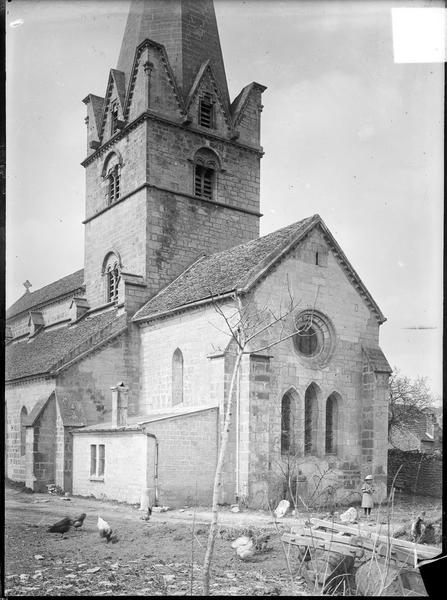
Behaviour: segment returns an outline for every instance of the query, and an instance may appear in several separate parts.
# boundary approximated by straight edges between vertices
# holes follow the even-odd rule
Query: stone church
[[[104,97],[88,94],[83,101],[87,109],[86,177],[84,268],[33,292],[28,289],[6,312],[6,476],[40,492],[53,482],[70,493],[137,503],[146,489],[159,504],[177,506],[193,502],[210,503],[224,412],[236,355],[230,326],[236,315],[249,314],[257,323],[257,333],[247,345],[236,377],[228,455],[225,463],[221,501],[259,507],[287,492],[287,473],[302,497],[311,497],[317,487],[350,496],[366,474],[374,474],[378,499],[386,494],[388,379],[391,369],[379,346],[379,327],[386,319],[318,213],[260,238],[260,124],[264,86],[253,81],[230,100],[212,0],[132,0],[116,69],[110,70]],[[284,311],[293,300],[294,310]]]

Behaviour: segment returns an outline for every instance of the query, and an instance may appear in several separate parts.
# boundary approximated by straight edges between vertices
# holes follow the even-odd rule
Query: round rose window
[[[335,346],[335,332],[332,324],[328,318],[323,314],[316,310],[308,309],[298,314],[295,321],[295,324],[297,332],[293,339],[295,349],[302,360],[310,366],[321,367],[328,363],[333,353]]]

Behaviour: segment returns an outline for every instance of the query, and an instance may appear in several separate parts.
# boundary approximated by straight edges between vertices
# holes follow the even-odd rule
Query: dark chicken
[[[62,537],[64,533],[68,532],[72,523],[72,521],[69,517],[65,517],[55,523],[47,529],[48,532],[61,533]]]
[[[76,530],[80,528],[83,524],[86,517],[86,513],[82,513],[82,514],[74,518],[71,522],[72,525]]]

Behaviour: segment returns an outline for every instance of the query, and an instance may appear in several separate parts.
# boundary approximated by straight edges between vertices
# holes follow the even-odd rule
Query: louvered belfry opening
[[[116,101],[111,102],[111,135],[114,135],[118,129],[118,107]]]
[[[195,195],[212,199],[212,191],[214,171],[213,169],[205,167],[201,165],[197,164],[195,168],[195,187],[194,191]]]
[[[213,120],[213,99],[211,93],[205,92],[200,99],[199,106],[199,125],[203,127],[209,128],[213,128],[214,125]]]
[[[107,298],[109,302],[116,301],[118,298],[118,290],[119,276],[119,272],[117,266],[109,271],[107,275],[108,279],[107,284],[108,287],[107,292]]]
[[[109,175],[109,195],[108,193],[109,204],[111,204],[119,199],[120,195],[120,181],[119,166],[115,164],[115,166]]]
[[[216,173],[219,164],[219,160],[216,154],[209,148],[201,148],[196,152],[194,160],[194,195],[210,199],[213,198],[214,189],[216,185]]]

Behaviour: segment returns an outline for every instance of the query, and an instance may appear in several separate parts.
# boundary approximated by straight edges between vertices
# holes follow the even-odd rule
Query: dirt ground
[[[5,493],[5,569],[4,596],[26,595],[31,596],[150,595],[192,595],[201,595],[202,566],[211,514],[205,507],[189,508],[153,514],[149,521],[143,521],[138,507],[77,497],[64,500],[59,496],[44,494],[30,494],[7,486]],[[216,542],[210,591],[214,595],[310,595],[311,591],[300,574],[300,562],[295,548],[291,548],[290,559],[294,581],[292,587],[279,535],[269,513],[260,511],[245,511],[235,514],[227,508],[220,513],[220,531]],[[393,517],[393,530],[407,530],[412,517],[425,509],[425,519],[434,520],[441,516],[441,501],[405,497],[396,499]],[[271,533],[269,551],[256,555],[249,561],[240,561],[230,543],[249,528],[256,533],[267,531]],[[77,531],[72,529],[63,536],[47,532],[47,527],[64,516],[74,516],[83,512],[87,513],[83,528]],[[96,525],[98,515],[109,522],[115,532],[117,541],[108,543],[99,537]],[[385,511],[382,515],[375,508],[372,520],[360,521],[362,527],[378,529],[386,519]],[[280,533],[288,531],[298,520],[286,516],[278,525]],[[324,517],[328,514],[320,512],[305,515]]]

